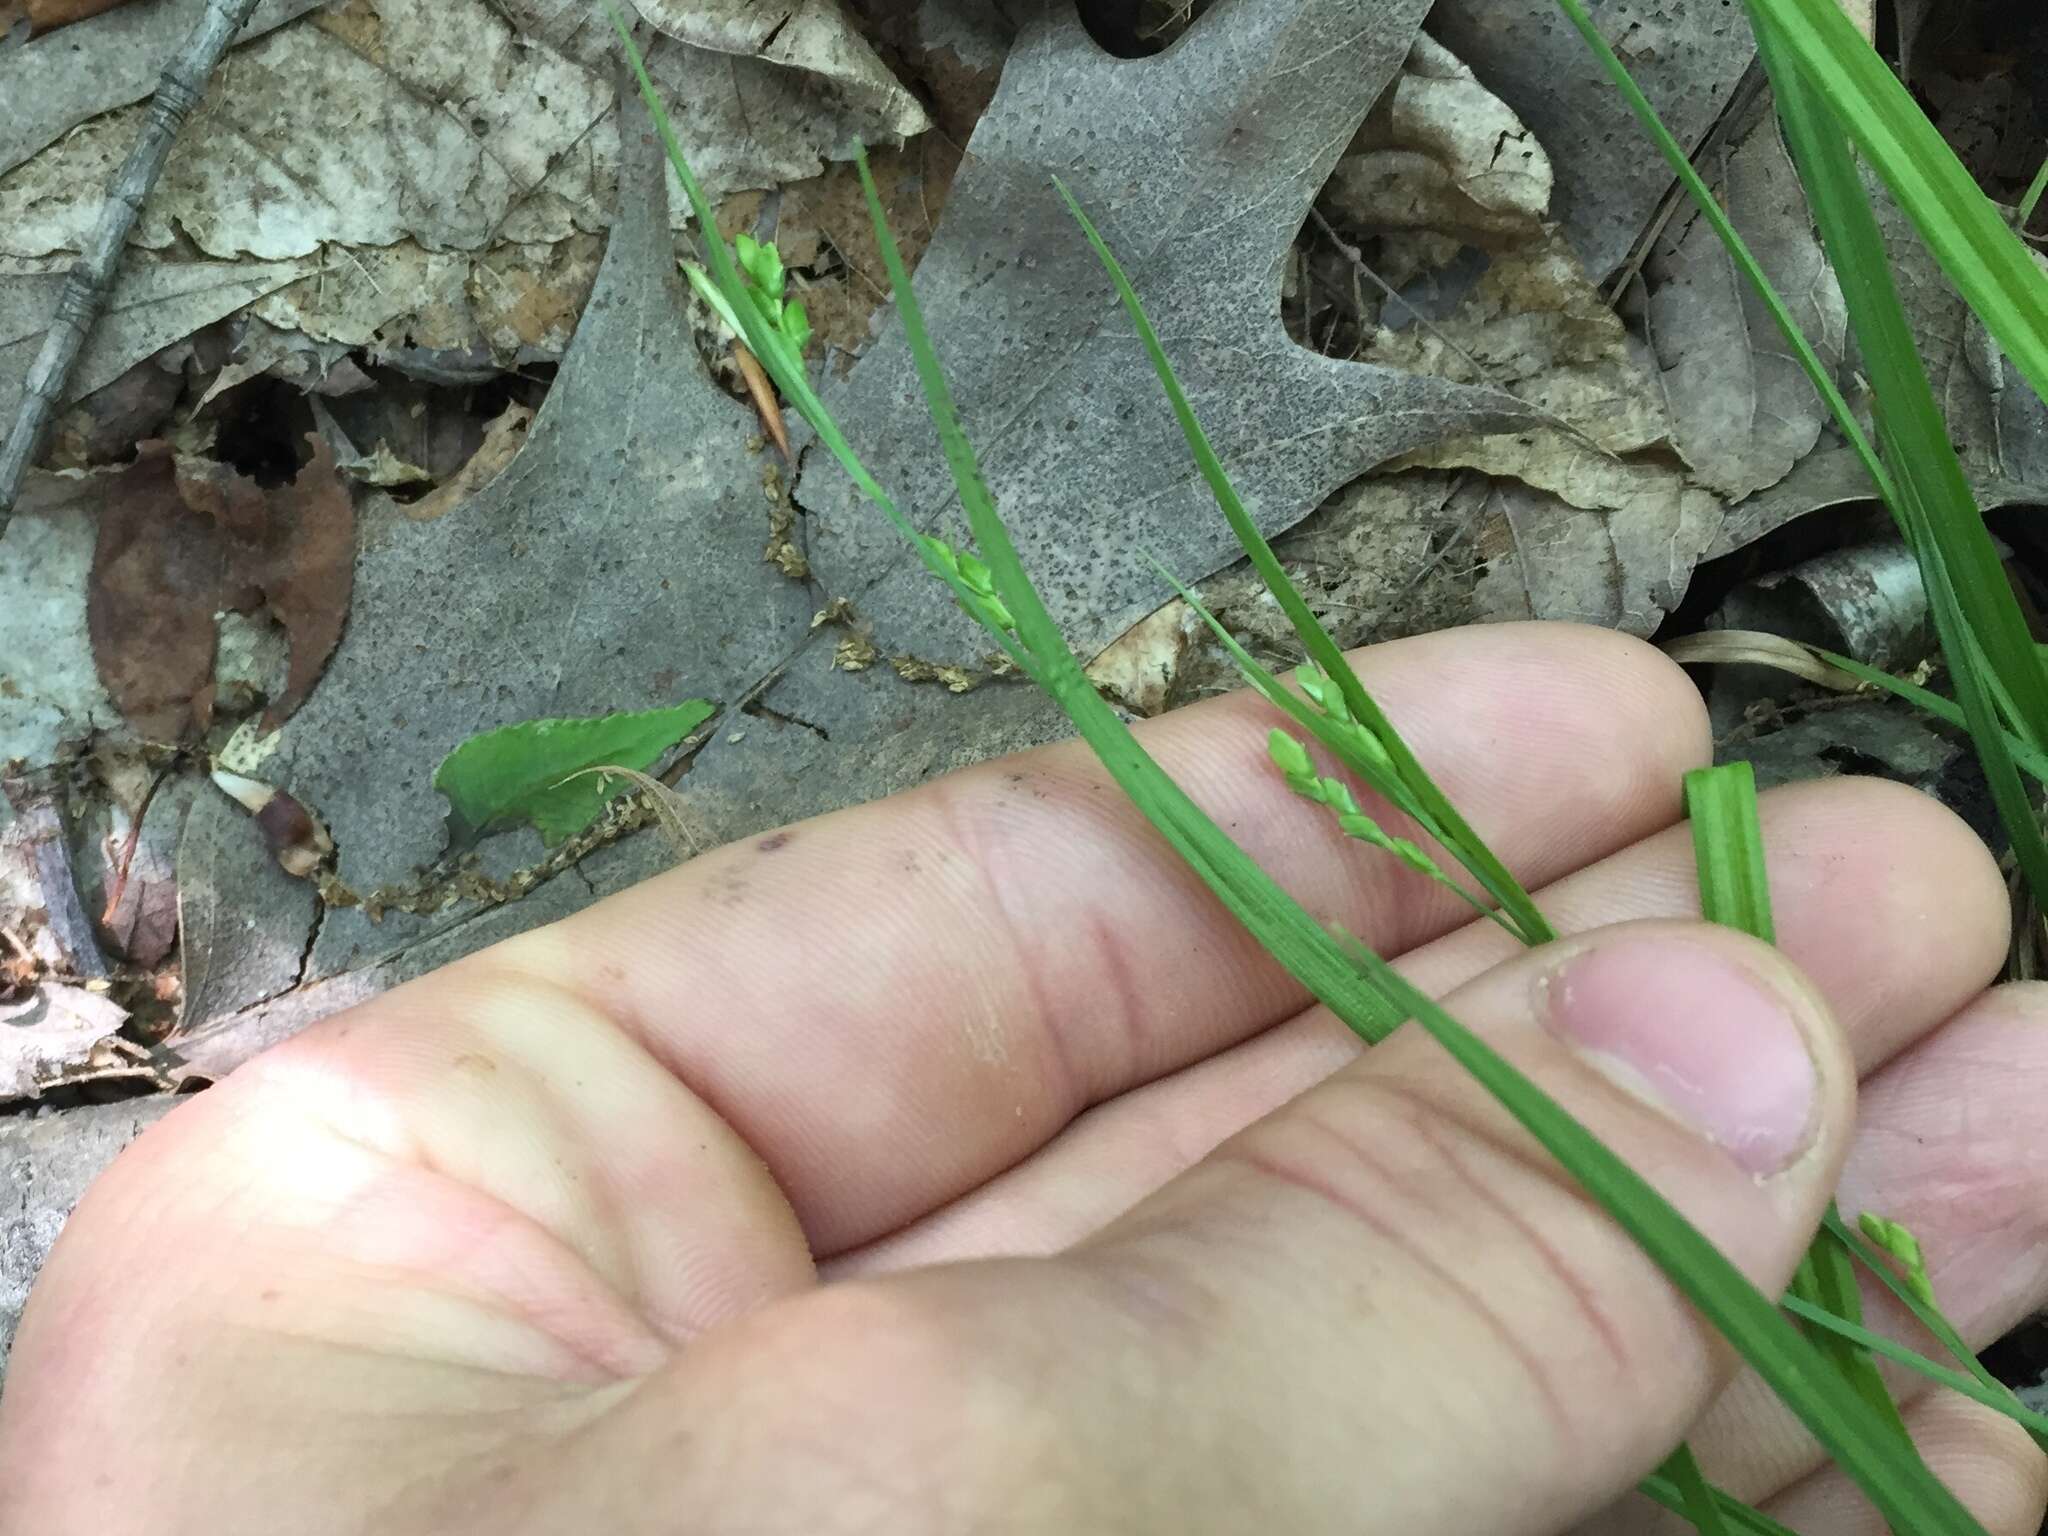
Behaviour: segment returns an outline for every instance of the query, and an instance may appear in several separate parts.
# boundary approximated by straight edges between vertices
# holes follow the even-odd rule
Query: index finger
[[[1039,1146],[1088,1106],[1200,1060],[1293,1014],[1308,1000],[1158,837],[1081,744],[1073,741],[957,774],[885,802],[843,811],[719,850],[505,948],[577,983],[742,1136],[768,1164],[821,1255],[872,1239],[971,1189]],[[1677,818],[1682,773],[1709,755],[1704,713],[1688,679],[1653,649],[1609,632],[1562,625],[1501,625],[1420,637],[1359,652],[1358,671],[1447,793],[1525,883],[1538,886],[1632,842]],[[1274,711],[1251,695],[1232,695],[1141,724],[1139,736],[1174,778],[1312,912],[1393,955],[1455,928],[1469,913],[1456,898],[1390,859],[1342,843],[1324,811],[1292,797],[1264,754]]]

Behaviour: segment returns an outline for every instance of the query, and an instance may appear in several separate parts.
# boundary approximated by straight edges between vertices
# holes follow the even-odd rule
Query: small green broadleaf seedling
[[[525,821],[535,826],[550,847],[587,829],[610,798],[629,786],[625,777],[601,771],[616,764],[642,773],[714,714],[716,706],[705,700],[692,700],[673,706],[592,717],[531,720],[480,733],[468,739],[446,757],[433,776],[433,784],[450,802],[447,827],[450,852],[466,849],[488,832]]]

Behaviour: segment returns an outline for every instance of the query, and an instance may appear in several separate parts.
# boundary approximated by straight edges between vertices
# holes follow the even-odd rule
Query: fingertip
[[[1962,819],[1935,799],[1908,786],[1877,778],[1842,777],[1773,789],[1761,801],[1764,837],[1781,947],[1797,958],[1830,997],[1863,998],[1873,1017],[1844,1014],[1865,1071],[1889,1057],[1923,1030],[1963,1005],[1995,978],[2007,954],[2011,917],[2006,884],[1990,851]],[[1861,982],[1879,974],[1899,977],[1913,1006],[1893,988],[1879,996]]]

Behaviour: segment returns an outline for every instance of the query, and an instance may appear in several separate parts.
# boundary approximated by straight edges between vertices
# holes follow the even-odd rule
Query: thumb
[[[1175,1492],[1199,1528],[1357,1531],[1362,1509],[1375,1529],[1547,1533],[1606,1504],[1665,1456],[1725,1379],[1733,1360],[1646,1256],[1433,1040],[1412,1024],[1350,1067],[1251,1128],[1063,1262],[1090,1272],[1127,1300],[1123,1358],[1104,1348],[1077,1401],[1102,1444],[1117,1423],[1144,1422],[1133,1394],[1171,1408]],[[1855,1068],[1822,1000],[1774,950],[1722,928],[1658,922],[1610,928],[1515,958],[1456,991],[1446,1007],[1648,1179],[1769,1295],[1787,1283],[1834,1187],[1852,1123]]]
[[[966,1266],[930,1277],[941,1288],[1000,1286],[1002,1325],[975,1330],[1004,1344],[984,1367],[1029,1382],[1034,1421],[1056,1423],[1068,1528],[1549,1533],[1607,1504],[1665,1456],[1733,1368],[1729,1353],[1643,1253],[1433,1040],[1414,1025],[1236,1138],[1096,1238],[1024,1281],[1029,1266]],[[1729,930],[1657,922],[1610,928],[1518,957],[1457,990],[1446,1006],[1653,1184],[1769,1295],[1786,1285],[1833,1189],[1852,1124],[1855,1068],[1822,1000],[1775,951]]]

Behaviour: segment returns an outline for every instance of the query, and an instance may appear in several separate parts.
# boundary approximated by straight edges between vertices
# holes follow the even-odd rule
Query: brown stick
[[[80,352],[109,294],[122,251],[146,199],[159,178],[179,129],[200,98],[217,62],[248,20],[257,0],[211,0],[177,56],[165,68],[137,143],[110,188],[98,222],[83,254],[68,275],[38,356],[26,379],[20,411],[0,453],[0,534],[4,529],[27,468],[36,456]]]

